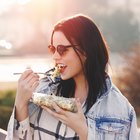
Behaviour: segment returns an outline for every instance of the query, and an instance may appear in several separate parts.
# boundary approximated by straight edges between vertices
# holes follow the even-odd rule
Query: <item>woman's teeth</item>
[[[63,64],[59,64],[56,66],[60,69],[64,68],[66,66]]]
[[[67,65],[61,64],[57,64],[57,66],[61,73],[62,72],[63,72],[66,66]]]

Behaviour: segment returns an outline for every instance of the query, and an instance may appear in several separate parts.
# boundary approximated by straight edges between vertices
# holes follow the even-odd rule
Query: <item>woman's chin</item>
[[[63,77],[62,75],[61,78],[63,80],[67,80],[67,78]]]
[[[62,80],[67,80],[71,78],[67,76],[62,74],[61,77]]]

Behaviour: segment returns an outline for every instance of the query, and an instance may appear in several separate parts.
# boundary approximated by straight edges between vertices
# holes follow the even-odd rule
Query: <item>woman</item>
[[[109,56],[108,55],[108,50],[105,42],[98,28],[91,19],[83,15],[76,15],[72,17],[64,19],[56,24],[52,33],[51,42],[48,48],[52,54],[56,66],[62,66],[61,73],[61,82],[52,82],[48,76],[39,82],[39,76],[31,70],[26,70],[21,76],[18,82],[17,94],[15,102],[15,107],[9,122],[7,140],[11,139],[16,140],[20,139],[33,140],[77,140],[119,140],[117,139],[126,140],[138,140],[135,111],[128,101],[113,84],[107,72]],[[31,98],[34,91],[48,94],[53,93],[59,96],[70,97],[76,98],[76,103],[78,110],[77,114],[61,109],[55,102],[53,105],[54,111],[44,106],[39,107],[28,101]]]

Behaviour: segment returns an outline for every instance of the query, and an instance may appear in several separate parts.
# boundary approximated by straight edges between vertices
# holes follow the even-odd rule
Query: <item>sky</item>
[[[0,0],[0,11],[4,10],[11,5],[12,5],[16,3],[21,4],[25,4],[33,0]],[[120,4],[127,2],[125,1],[129,1],[129,2],[133,1],[133,3],[138,4],[139,2],[139,0],[119,0],[115,1],[109,0],[105,0],[107,1],[111,2],[109,3]],[[49,0],[45,0],[46,1],[51,1]],[[40,0],[42,1],[44,1],[42,0]],[[87,1],[88,3],[88,0]]]
[[[0,0],[0,10],[1,12],[7,10],[9,6],[10,6],[17,3],[20,4],[25,4],[31,0]]]
[[[16,3],[21,4],[25,4],[31,1],[34,1],[32,0],[0,0],[0,11],[7,10],[8,7]],[[140,4],[139,0],[120,0],[115,1],[109,0],[105,0],[107,1],[111,2],[109,3],[120,4],[120,5],[126,2],[127,1],[132,2],[133,1],[133,3],[137,4],[135,5]],[[49,1],[51,0],[43,0],[45,1]],[[42,0],[40,0],[42,1],[44,1]],[[88,3],[88,0],[87,1]]]

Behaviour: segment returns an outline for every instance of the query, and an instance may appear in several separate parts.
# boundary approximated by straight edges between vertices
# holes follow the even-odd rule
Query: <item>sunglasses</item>
[[[49,44],[48,49],[51,54],[54,54],[56,50],[58,52],[61,57],[67,50],[67,48],[71,47],[77,46],[79,45],[57,45],[57,47],[54,46],[54,45],[50,45]],[[76,48],[76,47],[73,49],[75,49],[80,50]]]

